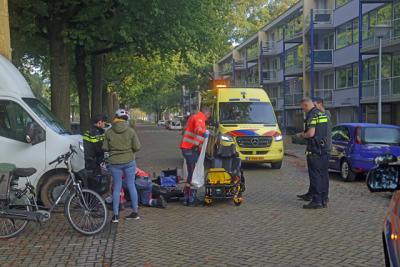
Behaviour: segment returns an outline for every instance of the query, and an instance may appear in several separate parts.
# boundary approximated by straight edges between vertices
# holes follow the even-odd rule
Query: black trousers
[[[309,191],[308,193],[312,196],[312,202],[323,204],[321,203],[327,199],[328,199],[329,191],[329,174],[328,170],[329,156],[326,154],[322,155],[307,155],[307,163],[309,175],[310,182]]]

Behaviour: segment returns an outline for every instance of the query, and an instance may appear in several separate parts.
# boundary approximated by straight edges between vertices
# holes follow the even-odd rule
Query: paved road
[[[385,193],[370,194],[363,182],[343,183],[333,176],[331,182],[331,208],[322,210],[312,211],[301,209],[302,202],[296,200],[295,195],[304,192],[307,186],[307,176],[303,161],[291,157],[287,157],[282,170],[272,170],[264,166],[246,166],[247,189],[243,206],[236,207],[230,203],[218,203],[211,207],[188,208],[172,202],[166,210],[150,208],[141,209],[141,219],[137,221],[122,221],[116,226],[110,226],[99,236],[87,238],[75,233],[64,220],[61,213],[56,214],[50,221],[41,226],[31,223],[20,237],[9,240],[0,240],[0,266],[110,266],[156,266],[319,266],[383,266],[380,230],[390,195]],[[180,137],[178,132],[167,131],[150,126],[139,126],[138,130],[144,149],[138,154],[138,165],[148,172],[158,172],[164,168],[181,166],[181,157],[177,147]]]
[[[142,209],[140,221],[125,221],[120,223],[113,250],[112,261],[114,266],[302,266],[383,266],[381,240],[381,228],[390,194],[370,194],[363,182],[342,183],[334,174],[331,181],[331,208],[314,211],[301,209],[303,202],[296,200],[295,194],[304,192],[308,185],[307,174],[302,161],[288,157],[282,170],[272,170],[265,166],[246,166],[247,188],[244,205],[236,207],[229,203],[219,203],[211,207],[187,208],[177,203],[171,204],[166,210]],[[156,171],[169,167],[173,168],[181,164],[180,153],[176,147],[179,141],[179,133],[156,129],[152,127],[140,127],[139,132],[143,145],[143,152],[139,153],[138,164],[147,170]]]

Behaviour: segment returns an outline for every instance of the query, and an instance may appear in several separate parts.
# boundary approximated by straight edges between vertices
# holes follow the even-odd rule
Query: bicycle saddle
[[[14,175],[17,177],[28,177],[36,173],[37,170],[34,168],[16,168],[14,172]]]

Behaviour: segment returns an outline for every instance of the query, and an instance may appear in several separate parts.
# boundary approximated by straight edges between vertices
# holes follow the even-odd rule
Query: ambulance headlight
[[[283,137],[282,135],[279,135],[275,136],[275,141],[282,141]]]
[[[84,148],[83,141],[79,141],[79,149],[83,152],[84,152]]]
[[[233,142],[233,138],[229,135],[223,134],[220,135],[220,140],[222,141],[229,142]]]

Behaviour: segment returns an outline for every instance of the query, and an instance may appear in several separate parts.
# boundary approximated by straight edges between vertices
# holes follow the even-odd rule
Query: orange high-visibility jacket
[[[198,114],[193,115],[188,119],[181,144],[180,143],[180,148],[187,149],[191,149],[194,147],[198,147],[202,145],[204,141],[204,135],[206,131],[206,120],[207,118],[204,113],[200,112],[196,113]]]

